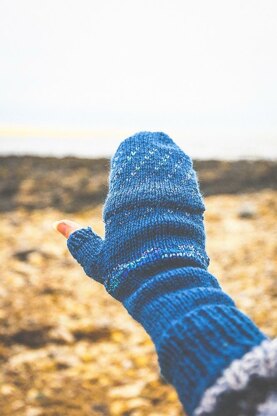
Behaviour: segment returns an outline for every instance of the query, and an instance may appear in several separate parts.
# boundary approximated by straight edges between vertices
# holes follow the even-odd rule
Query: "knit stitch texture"
[[[108,292],[122,303],[133,317],[140,322],[153,339],[158,355],[162,374],[176,389],[187,414],[192,414],[206,389],[212,385],[233,360],[239,358],[266,338],[249,319],[236,308],[230,297],[223,292],[214,276],[207,271],[209,260],[205,248],[205,234],[203,216],[205,208],[191,160],[165,133],[141,132],[127,139],[121,144],[111,162],[109,191],[104,208],[105,236],[103,240],[89,227],[73,233],[68,240],[68,248],[89,276],[104,284]]]

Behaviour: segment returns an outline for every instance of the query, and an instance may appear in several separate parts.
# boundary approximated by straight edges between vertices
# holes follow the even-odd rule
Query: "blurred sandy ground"
[[[1,362],[0,389],[0,415],[5,416],[86,416],[177,416],[183,414],[174,390],[161,380],[153,345],[144,331],[127,313],[120,304],[108,296],[100,285],[86,277],[67,252],[65,241],[52,230],[52,221],[66,217],[93,226],[100,233],[104,233],[101,218],[101,205],[69,214],[58,208],[30,209],[19,207],[4,211],[0,215],[0,321],[0,358]],[[277,336],[277,241],[276,234],[277,190],[265,189],[258,192],[244,193],[237,195],[216,195],[207,197],[206,225],[208,237],[208,251],[211,258],[210,270],[218,277],[224,289],[234,298],[238,305],[270,336]],[[30,187],[27,182],[20,185]]]

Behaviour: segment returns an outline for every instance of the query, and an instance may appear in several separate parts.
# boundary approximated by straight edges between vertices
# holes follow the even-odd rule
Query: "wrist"
[[[235,360],[239,359],[258,345],[266,338],[249,318],[235,307],[223,305],[211,305],[201,307],[189,313],[180,320],[175,322],[156,346],[162,375],[175,386],[181,401],[189,416],[199,403],[204,393],[222,374],[224,370]]]
[[[247,352],[263,341],[265,337],[253,323],[242,313],[235,306],[231,298],[222,291],[216,279],[205,270],[195,267],[181,267],[156,273],[145,274],[146,270],[141,274],[132,275],[133,286],[121,286],[119,296],[128,311],[145,329],[151,337],[154,343],[158,354],[162,375],[177,388],[180,399],[189,415],[200,400],[205,389],[212,385],[224,369],[235,359],[240,358]]]

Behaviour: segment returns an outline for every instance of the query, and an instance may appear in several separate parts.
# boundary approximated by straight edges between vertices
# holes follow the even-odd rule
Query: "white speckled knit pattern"
[[[259,376],[269,378],[277,377],[277,338],[271,341],[267,340],[264,341],[257,347],[243,356],[240,360],[236,360],[224,371],[222,376],[217,380],[215,384],[206,391],[198,407],[195,411],[194,415],[197,416],[212,414],[217,404],[220,395],[229,391],[237,391],[245,389],[253,376]],[[261,415],[265,415],[265,413],[261,413]]]

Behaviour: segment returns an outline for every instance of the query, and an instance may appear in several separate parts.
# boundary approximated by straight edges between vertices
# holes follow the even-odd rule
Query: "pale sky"
[[[90,138],[93,145],[107,153],[121,138],[140,130],[162,130],[172,136],[182,145],[186,144],[204,146],[245,146],[244,153],[274,146],[277,154],[277,0],[95,0],[0,0],[0,147],[7,148],[13,140],[22,137],[22,143],[31,138],[40,138],[54,142],[66,137]]]

